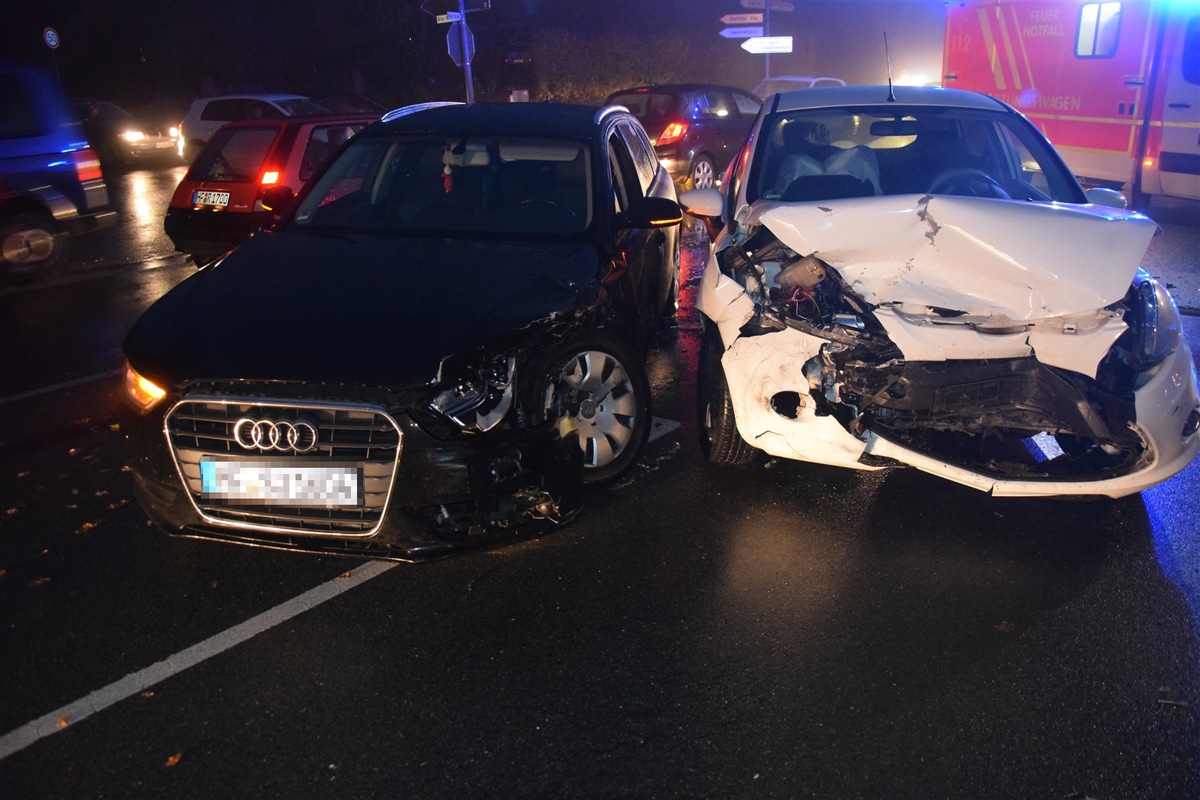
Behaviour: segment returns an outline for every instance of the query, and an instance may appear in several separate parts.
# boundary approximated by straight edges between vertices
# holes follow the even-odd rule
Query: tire
[[[18,279],[28,279],[62,265],[66,261],[67,241],[48,215],[32,213],[14,216],[0,225],[0,271],[7,276]]]
[[[738,431],[730,394],[721,360],[723,346],[715,324],[709,323],[703,337],[699,359],[697,377],[697,421],[702,453],[710,464],[737,466],[748,465],[753,459],[757,449],[744,440]]]
[[[599,485],[616,479],[636,461],[648,437],[651,423],[649,383],[642,365],[634,360],[625,346],[607,337],[597,336],[578,340],[556,348],[542,361],[542,375],[535,397],[546,418],[557,418],[564,428],[571,427],[577,431],[584,460],[583,478],[585,485]]]
[[[689,175],[689,179],[692,188],[714,188],[716,174],[713,160],[709,156],[701,154],[694,159]]]

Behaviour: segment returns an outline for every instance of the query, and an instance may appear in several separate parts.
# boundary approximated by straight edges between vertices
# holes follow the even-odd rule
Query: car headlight
[[[1138,366],[1144,369],[1158,364],[1177,349],[1181,336],[1181,318],[1177,307],[1166,287],[1143,271],[1139,269],[1132,288],[1132,320],[1127,320],[1134,333],[1133,356]]]
[[[121,138],[129,142],[136,142],[144,140],[146,138],[143,132],[135,130],[129,130],[131,131],[126,131],[121,134]]]
[[[485,432],[498,424],[511,407],[513,396],[513,379],[515,372],[515,358],[510,356],[478,370],[476,374],[460,378],[447,386],[429,402],[430,409],[450,419],[459,427],[465,429],[470,428]]]
[[[139,410],[143,413],[147,412],[166,396],[166,391],[139,373],[126,362],[125,369],[125,384],[126,396],[133,404]]]

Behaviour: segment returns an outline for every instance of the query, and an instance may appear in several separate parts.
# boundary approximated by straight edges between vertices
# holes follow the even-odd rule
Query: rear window
[[[227,128],[218,132],[205,148],[189,170],[188,177],[193,180],[240,182],[257,181],[262,167],[279,132],[279,127],[265,127]]]
[[[275,105],[279,106],[287,115],[292,116],[323,114],[331,113],[330,109],[320,104],[306,98],[301,98],[297,99],[287,99],[274,101]]]
[[[674,94],[645,92],[640,94],[636,92],[611,96],[609,103],[624,106],[636,117],[643,122],[659,120],[678,115],[678,109],[682,101],[680,97]]]

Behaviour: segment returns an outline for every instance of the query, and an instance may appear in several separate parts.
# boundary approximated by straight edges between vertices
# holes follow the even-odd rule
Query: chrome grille
[[[206,397],[180,401],[165,417],[165,432],[178,469],[194,505],[207,522],[242,528],[313,535],[368,536],[376,533],[386,507],[401,449],[401,433],[393,418],[378,408],[357,405],[315,404]],[[200,461],[206,456],[219,458],[251,456],[260,461],[295,460],[295,454],[246,451],[234,438],[234,425],[243,417],[311,422],[318,431],[317,447],[303,455],[305,461],[353,464],[363,471],[361,507],[299,507],[207,501],[202,494]]]

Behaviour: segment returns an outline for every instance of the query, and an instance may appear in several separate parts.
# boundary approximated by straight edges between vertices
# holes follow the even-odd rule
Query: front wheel
[[[724,348],[716,324],[709,324],[704,334],[699,357],[697,380],[697,412],[701,449],[708,463],[723,465],[746,465],[752,461],[756,449],[744,440],[738,431],[730,393],[721,360]]]
[[[642,365],[634,361],[625,347],[617,342],[603,337],[595,337],[556,348],[544,361],[545,367],[539,397],[546,418],[556,419],[563,430],[575,429],[583,456],[583,478],[585,484],[601,484],[617,478],[635,462],[647,439],[650,430],[649,385]]]

